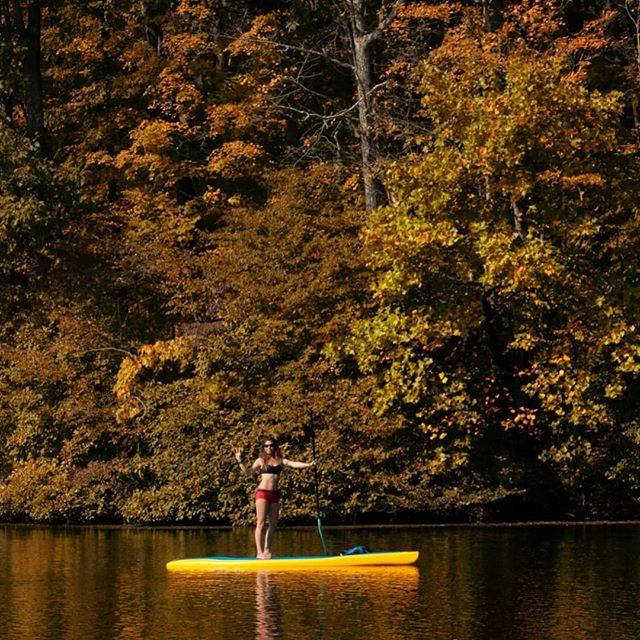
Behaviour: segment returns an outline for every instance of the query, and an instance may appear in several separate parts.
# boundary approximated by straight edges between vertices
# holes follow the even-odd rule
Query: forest
[[[142,0],[1,0],[0,22],[0,519],[21,522],[243,524],[252,518],[254,484],[241,475],[233,456],[234,446],[255,457],[262,437],[277,437],[290,459],[311,461],[310,429],[316,434],[322,513],[334,523],[629,518],[640,516],[640,2],[628,0]],[[284,519],[307,523],[315,511],[312,474],[301,472],[284,478]]]

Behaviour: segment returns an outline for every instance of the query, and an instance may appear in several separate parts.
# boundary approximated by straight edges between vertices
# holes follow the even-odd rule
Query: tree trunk
[[[504,6],[504,0],[482,0],[483,16],[487,31],[492,32],[496,31],[502,24]]]
[[[0,70],[9,70],[12,65],[13,52],[12,51],[12,34],[11,15],[9,7],[8,0],[1,0],[0,5]],[[13,119],[14,98],[12,89],[9,85],[8,78],[0,74],[0,78],[5,86],[4,90],[0,92],[0,105],[7,121],[11,123]]]
[[[371,52],[373,43],[381,37],[383,31],[393,18],[397,8],[404,0],[399,0],[391,11],[381,18],[374,29],[367,31],[366,18],[366,5],[365,0],[350,0],[347,4],[348,10],[353,66],[358,98],[358,126],[361,150],[362,174],[365,196],[366,210],[371,211],[378,207],[383,201],[383,191],[373,172],[373,166],[376,154],[371,123],[374,113],[374,109],[372,101],[373,79]]]
[[[140,5],[141,12],[144,19],[145,36],[148,43],[156,52],[159,57],[162,52],[163,31],[161,25],[154,19],[158,14],[158,7],[156,2],[150,2],[146,0],[141,0]]]
[[[44,145],[46,136],[44,121],[43,93],[41,69],[41,21],[42,11],[40,0],[31,0],[27,5],[27,20],[26,25],[20,0],[12,0],[11,4],[5,1],[3,8],[7,13],[11,11],[11,15],[5,15],[9,20],[7,33],[17,35],[22,51],[22,55],[19,61],[20,72],[22,76],[20,96],[25,116],[27,135]]]
[[[23,40],[25,44],[24,71],[25,86],[23,99],[27,126],[27,131],[30,136],[43,143],[45,136],[43,98],[41,67],[41,8],[39,0],[34,0],[28,6],[28,22],[24,34]]]
[[[372,78],[370,45],[363,36],[355,36],[353,40],[353,51],[354,71],[357,89],[358,105],[358,129],[360,141],[362,169],[362,175],[364,187],[366,207],[367,211],[374,210],[379,205],[380,195],[373,173],[374,154],[370,121],[370,115],[372,114],[371,99]]]

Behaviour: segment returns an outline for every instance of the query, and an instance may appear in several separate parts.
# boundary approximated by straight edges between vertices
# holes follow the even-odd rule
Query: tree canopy
[[[251,517],[251,486],[235,468],[232,447],[245,445],[250,456],[263,436],[278,436],[289,458],[310,459],[309,425],[316,430],[320,455],[323,509],[335,520],[637,516],[640,497],[639,414],[640,351],[638,262],[640,245],[638,134],[640,14],[626,3],[541,0],[463,2],[357,0],[270,2],[211,0],[78,1],[10,0],[0,7],[0,388],[0,511],[5,519],[36,521],[245,522]],[[285,477],[286,518],[303,521],[315,509],[310,475]]]

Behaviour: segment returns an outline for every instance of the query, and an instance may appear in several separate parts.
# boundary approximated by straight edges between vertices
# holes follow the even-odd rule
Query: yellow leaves
[[[70,38],[65,44],[61,43],[60,47],[57,51],[57,55],[79,55],[86,62],[99,60],[102,54],[101,49],[102,44],[100,38],[99,28],[94,23],[93,30],[87,30],[80,36]]]
[[[525,33],[527,38],[534,42],[541,44],[551,42],[561,30],[562,26],[558,4],[555,0],[538,0],[537,2],[527,3],[523,3],[513,9],[512,16],[512,20],[520,26],[520,30]]]
[[[124,72],[135,72],[142,66],[152,67],[158,63],[157,58],[153,56],[148,45],[144,40],[140,39],[134,43],[121,54],[121,61]]]
[[[601,187],[606,185],[602,175],[595,173],[584,173],[582,174],[567,176],[562,176],[561,181],[563,186],[568,187],[579,187],[583,188],[590,187]]]
[[[124,400],[130,397],[137,377],[143,366],[138,357],[129,357],[122,361],[114,387],[114,391],[115,395],[118,400]]]
[[[257,144],[250,142],[234,141],[223,144],[220,148],[213,151],[209,157],[207,167],[210,173],[214,175],[218,175],[225,178],[238,178],[260,170],[264,165],[267,159],[267,155],[263,148]]]
[[[601,338],[602,345],[613,345],[622,343],[625,338],[634,336],[636,332],[635,325],[630,325],[622,319],[618,321],[611,324],[611,325]]]
[[[626,389],[626,385],[620,381],[616,381],[609,384],[605,387],[604,394],[606,398],[611,399],[616,399],[621,397]]]
[[[523,332],[515,335],[509,346],[513,349],[520,349],[526,351],[531,351],[538,347],[541,341],[539,337],[531,333]]]
[[[35,521],[67,517],[65,509],[68,505],[64,497],[69,483],[68,474],[69,470],[67,465],[61,465],[55,458],[39,457],[38,458],[15,462],[10,475],[6,480],[6,484],[0,485],[0,499],[5,510],[19,512],[24,511],[24,506],[28,505],[28,516]]]
[[[132,145],[130,151],[145,154],[157,154],[169,152],[175,147],[175,136],[185,129],[180,124],[157,120],[144,120],[140,124],[131,134]]]
[[[237,132],[246,130],[253,122],[253,111],[246,109],[243,105],[239,105],[232,103],[225,103],[218,105],[212,105],[207,108],[207,124],[210,135],[214,138],[226,135],[231,131]]]
[[[128,176],[134,184],[139,176],[170,186],[178,180],[184,170],[183,166],[176,158],[176,149],[182,136],[186,136],[187,128],[179,123],[156,120],[152,121],[144,120],[131,134],[131,146],[126,150],[119,153],[114,160],[114,166],[125,170]]]
[[[547,169],[538,173],[538,178],[539,182],[545,185],[555,185],[561,182],[564,176],[562,169],[558,168],[554,168],[552,169]]]
[[[84,155],[84,162],[87,167],[109,167],[113,165],[113,158],[110,154],[105,151],[94,151],[96,152],[91,152]]]
[[[179,337],[166,341],[159,341],[151,345],[146,345],[140,348],[137,355],[123,359],[114,386],[114,393],[120,404],[116,416],[119,421],[125,422],[139,416],[143,411],[144,403],[136,396],[144,381],[150,377],[164,373],[176,376],[184,374],[192,365],[195,343],[190,337]]]
[[[143,413],[142,405],[132,401],[124,403],[117,407],[114,415],[115,419],[118,424],[125,424],[130,422],[139,416]]]
[[[377,409],[390,416],[405,404],[420,411],[416,418],[427,442],[437,444],[450,423],[476,429],[494,418],[504,429],[522,428],[538,435],[546,429],[564,430],[568,425],[590,430],[614,423],[617,408],[609,400],[621,398],[633,402],[612,374],[639,375],[640,354],[630,346],[631,337],[613,321],[629,288],[610,273],[612,256],[620,247],[613,242],[603,245],[602,235],[618,236],[610,222],[637,200],[635,187],[611,197],[620,187],[620,166],[630,166],[620,159],[620,96],[592,91],[584,71],[552,46],[560,23],[540,10],[545,2],[516,7],[525,22],[526,38],[506,29],[482,44],[461,28],[449,36],[427,64],[421,66],[424,114],[434,126],[421,151],[387,166],[386,185],[392,195],[390,204],[371,213],[364,234],[369,263],[376,272],[375,313],[356,325],[352,352],[363,372],[375,374],[378,384]],[[509,383],[485,384],[492,367],[506,367]],[[599,304],[593,304],[593,286],[608,289]],[[479,416],[469,409],[482,406],[486,415]],[[633,305],[628,302],[625,316],[634,317]]]
[[[268,103],[268,91],[263,91],[264,87],[257,85],[254,79],[239,76],[235,79],[240,82],[234,86],[238,92],[230,101],[209,106],[207,110],[206,126],[211,137],[226,140],[233,138],[245,137],[250,139],[255,137],[257,131],[266,132],[277,134],[284,130],[284,120],[281,114],[273,110]]]

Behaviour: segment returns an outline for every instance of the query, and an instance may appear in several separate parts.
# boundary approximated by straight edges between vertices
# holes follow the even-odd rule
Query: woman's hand
[[[318,467],[316,460],[314,460],[310,462],[308,466],[311,468],[311,467],[316,468]]]
[[[236,448],[234,451],[235,457],[238,463],[242,463],[242,459],[244,450],[243,448]]]

